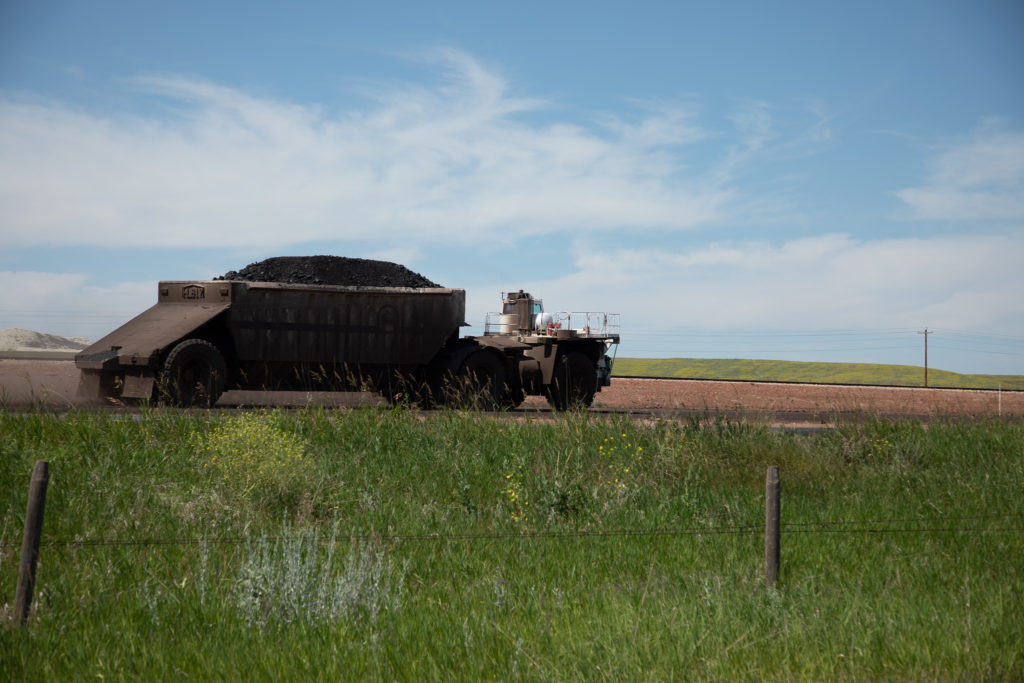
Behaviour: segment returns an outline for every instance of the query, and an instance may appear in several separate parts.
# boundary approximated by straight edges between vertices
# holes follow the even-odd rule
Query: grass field
[[[614,374],[621,376],[662,377],[759,381],[804,382],[873,385],[924,386],[924,367],[857,363],[830,363],[735,359],[692,359],[688,358],[658,359],[618,358],[614,365]],[[928,385],[934,387],[1018,390],[1024,390],[1024,375],[968,375],[928,368]]]
[[[572,414],[545,421],[515,421],[465,411],[427,415],[395,408],[191,415],[170,410],[144,410],[141,415],[0,413],[0,604],[0,660],[7,680],[127,679],[386,680],[736,680],[1021,679],[1024,671],[1024,425],[875,423],[801,435],[740,423],[646,424]],[[36,602],[27,627],[19,627],[12,613],[22,523],[33,462],[48,459],[51,472]],[[767,465],[779,466],[782,482],[782,569],[776,590],[763,587],[764,480]]]

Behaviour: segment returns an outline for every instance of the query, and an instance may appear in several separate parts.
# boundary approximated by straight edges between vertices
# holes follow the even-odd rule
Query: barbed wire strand
[[[760,534],[764,528],[763,524],[731,525],[732,526],[652,529],[627,529],[576,531],[500,532],[453,534],[430,533],[411,534],[395,533],[366,533],[345,535],[350,541],[417,542],[425,541],[448,542],[506,540],[564,540],[589,538],[737,535]],[[1024,514],[981,515],[947,518],[868,520],[833,520],[783,523],[783,531],[791,534],[840,533],[874,534],[893,533],[1023,533],[1024,527],[941,526],[953,522],[1024,519]],[[141,547],[214,544],[241,544],[255,542],[278,542],[290,538],[282,536],[233,536],[223,537],[120,539],[54,539],[42,541],[43,547]],[[19,547],[13,544],[0,544],[0,550]],[[893,524],[914,526],[888,527]]]

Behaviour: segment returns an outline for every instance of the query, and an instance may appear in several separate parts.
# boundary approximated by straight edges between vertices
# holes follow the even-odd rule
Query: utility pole
[[[934,333],[926,328],[923,332],[917,332],[924,335],[924,386],[928,388],[928,347],[927,343],[928,335]]]

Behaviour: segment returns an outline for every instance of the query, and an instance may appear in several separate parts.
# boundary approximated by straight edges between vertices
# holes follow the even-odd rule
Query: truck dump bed
[[[367,368],[423,366],[464,326],[465,291],[457,288],[362,287],[217,280],[211,281],[161,281],[158,286],[158,303],[82,351],[75,359],[84,376],[90,375],[89,391],[107,391],[99,387],[124,386],[121,396],[147,396],[153,379],[160,371],[168,353],[176,344],[190,338],[204,339],[217,347],[229,368],[241,369],[261,364],[285,366],[300,364],[346,365]]]

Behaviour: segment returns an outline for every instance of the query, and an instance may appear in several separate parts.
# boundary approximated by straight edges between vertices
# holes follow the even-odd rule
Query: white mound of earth
[[[31,351],[46,350],[75,351],[83,349],[92,343],[84,337],[66,337],[16,328],[0,329],[0,351]]]

